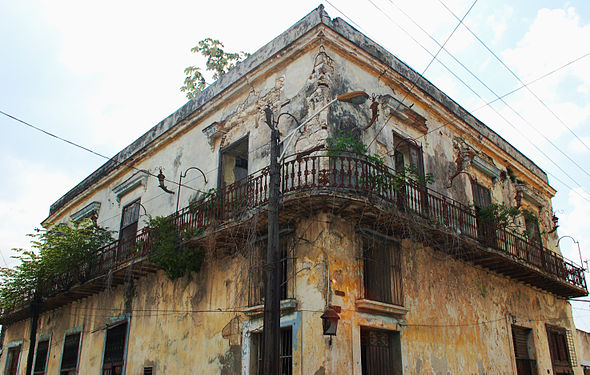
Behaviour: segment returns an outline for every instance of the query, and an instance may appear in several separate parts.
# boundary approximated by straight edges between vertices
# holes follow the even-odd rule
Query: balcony
[[[322,210],[338,214],[362,227],[370,227],[395,236],[416,240],[459,259],[482,267],[565,298],[588,295],[583,269],[557,254],[522,236],[506,230],[494,229],[479,222],[471,208],[415,182],[399,180],[392,169],[352,156],[317,155],[288,158],[281,166],[281,196],[280,221],[284,224]],[[269,189],[269,169],[264,168],[229,186],[195,205],[188,206],[173,214],[180,230],[206,229],[192,242],[214,243],[217,250],[231,249],[253,229],[244,223],[251,222],[262,232],[266,224]],[[133,242],[137,244],[131,252],[129,244],[122,244],[117,241],[99,251],[92,262],[57,278],[54,282],[41,288],[43,299],[43,311],[58,307],[134,278],[138,278],[156,270],[146,260],[151,248],[148,228],[143,228]],[[0,325],[25,318],[30,310],[26,307],[1,312]]]

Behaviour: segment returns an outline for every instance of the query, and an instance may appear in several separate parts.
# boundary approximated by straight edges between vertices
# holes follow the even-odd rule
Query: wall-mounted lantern
[[[327,336],[334,336],[337,334],[337,330],[338,322],[340,318],[336,309],[332,306],[329,306],[321,316],[323,327],[323,334]]]

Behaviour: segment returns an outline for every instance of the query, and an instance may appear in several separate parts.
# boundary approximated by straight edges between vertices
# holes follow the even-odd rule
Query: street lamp
[[[580,264],[582,268],[582,270],[584,270],[583,266],[583,262],[581,253],[580,246],[579,242],[572,237],[568,235],[564,235],[566,236],[561,236],[558,240],[557,245],[559,248],[559,243],[561,239],[566,238],[568,238],[572,240],[577,246],[579,254],[580,260]]]
[[[280,323],[280,287],[281,273],[279,247],[279,217],[280,169],[279,162],[284,156],[285,152],[293,139],[293,135],[322,111],[338,101],[346,102],[358,105],[364,103],[370,96],[361,90],[340,95],[332,100],[317,111],[306,120],[300,123],[291,113],[281,113],[274,120],[272,109],[268,105],[264,110],[267,124],[271,131],[271,141],[269,175],[268,228],[268,244],[266,256],[266,267],[263,333],[264,337],[263,362],[263,374],[268,375],[274,375],[279,373]],[[278,121],[282,115],[290,116],[299,125],[284,138],[290,138],[285,146],[282,154],[280,154],[280,134],[278,128]],[[335,328],[332,329],[335,335]]]
[[[187,173],[191,170],[198,170],[203,176],[205,184],[207,184],[207,179],[204,173],[200,168],[196,167],[189,167],[189,168],[184,171],[184,172],[180,174],[178,186],[177,198],[176,207],[176,211],[174,212],[178,212],[179,208],[180,194],[182,186],[182,179],[186,177]]]

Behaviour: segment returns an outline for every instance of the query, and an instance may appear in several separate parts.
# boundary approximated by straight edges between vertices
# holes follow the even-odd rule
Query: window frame
[[[69,375],[72,370],[74,374],[78,374],[80,362],[82,344],[83,332],[82,327],[75,327],[64,332],[64,337],[62,343],[62,348],[60,360],[59,373],[61,375],[63,371],[68,371],[67,375]],[[77,334],[79,335],[77,352],[76,359],[76,368],[69,368],[63,369],[63,361],[65,349],[66,340],[67,336],[75,335]]]
[[[9,361],[10,354],[17,350],[18,351],[15,370],[14,374],[18,374],[20,369],[20,361],[22,352],[23,340],[19,340],[17,341],[11,342],[7,344],[6,349],[5,364],[3,374],[6,375],[11,375],[9,371],[12,369],[7,366],[13,361]]]
[[[291,325],[280,326],[281,336],[280,335],[279,363],[280,368],[282,370],[285,358],[290,364],[290,370],[286,375],[293,375],[293,358],[294,354],[293,349],[293,336],[296,329]],[[251,332],[250,343],[250,360],[249,371],[250,375],[263,375],[263,369],[261,368],[263,352],[262,354],[263,347],[264,333],[262,329],[255,332]],[[290,345],[288,346],[288,354],[284,353],[284,350],[287,349],[284,344],[287,339],[290,339]],[[288,335],[283,336],[283,332],[289,332]],[[281,370],[280,374],[284,374]]]
[[[571,355],[571,349],[569,346],[566,328],[552,325],[546,324],[547,339],[553,372],[555,374],[574,374],[573,370],[574,364]],[[563,338],[564,351],[560,354],[559,342],[556,341],[559,337]],[[565,354],[566,359],[556,358],[562,356],[560,355]]]
[[[401,335],[399,331],[373,327],[369,326],[360,326],[359,332],[360,346],[361,374],[369,374],[369,370],[373,370],[370,374],[372,375],[393,374],[395,375],[403,373],[403,361],[401,339]],[[390,366],[383,367],[375,369],[371,368],[367,368],[367,363],[369,362],[369,358],[367,358],[367,347],[371,347],[375,345],[369,346],[365,345],[366,341],[370,341],[370,339],[363,335],[371,332],[376,332],[388,335],[389,345],[389,353],[391,356],[392,361]],[[376,370],[381,370],[380,373],[375,373]],[[385,364],[381,363],[381,367]]]
[[[226,146],[220,148],[219,153],[217,186],[218,190],[223,190],[228,186],[225,181],[225,171],[224,154],[230,153],[234,150],[242,146],[244,142],[246,145],[246,162],[247,160],[246,177],[247,177],[250,171],[250,160],[249,155],[250,151],[249,134],[248,133]],[[233,179],[235,180],[232,184],[242,180]]]
[[[41,335],[37,337],[36,343],[35,354],[33,363],[32,374],[35,375],[45,375],[47,372],[48,359],[49,357],[51,346],[51,337],[47,335]],[[39,345],[43,342],[47,342],[47,350],[45,356],[44,362],[43,371],[34,371],[37,366]]]
[[[127,317],[121,319],[119,318],[112,319],[112,323],[108,324],[105,328],[102,357],[101,362],[101,369],[100,373],[101,375],[105,373],[105,370],[111,369],[120,363],[121,363],[121,374],[124,375],[126,372],[127,358],[128,346],[129,342],[130,324],[130,319]],[[105,358],[107,346],[108,332],[112,329],[120,326],[125,324],[126,326],[124,333],[124,342],[123,349],[122,362],[107,363],[105,368]]]
[[[534,340],[534,332],[532,328],[511,324],[511,334],[515,364],[517,370],[516,374],[519,375],[538,374],[538,363],[536,357],[536,348]],[[526,345],[523,349],[522,345]],[[524,349],[525,353],[522,352]]]
[[[398,240],[370,230],[360,228],[358,231],[361,235],[362,282],[363,298],[369,300],[397,306],[403,306],[404,302],[403,277],[401,251],[402,252],[401,244]],[[375,246],[379,252],[389,258],[387,262],[383,259],[379,258],[376,262],[372,270],[368,268],[372,266],[368,263],[367,254],[369,248],[375,250]],[[370,284],[383,284],[380,292],[390,291],[390,296],[387,298],[378,291],[369,291],[368,289],[376,286]],[[390,275],[383,275],[380,280],[373,280],[373,274],[385,272],[386,269]],[[382,266],[389,263],[384,270]],[[373,246],[367,245],[370,240]]]

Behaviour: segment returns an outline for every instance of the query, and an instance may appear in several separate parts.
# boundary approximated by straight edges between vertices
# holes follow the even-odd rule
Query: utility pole
[[[279,140],[280,134],[273,118],[272,109],[268,106],[264,109],[267,123],[271,130],[271,139],[269,185],[268,222],[268,244],[266,256],[265,279],[265,292],[263,334],[264,338],[263,349],[263,375],[278,375],[280,368],[279,364],[280,360],[280,285],[281,275],[279,243],[279,208],[280,167],[278,162],[279,152]]]

